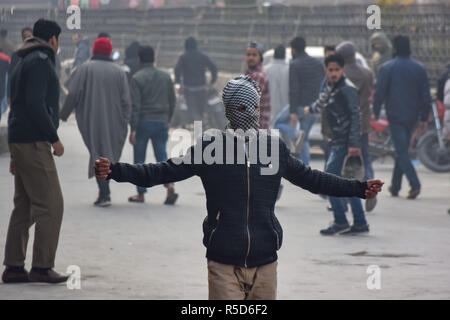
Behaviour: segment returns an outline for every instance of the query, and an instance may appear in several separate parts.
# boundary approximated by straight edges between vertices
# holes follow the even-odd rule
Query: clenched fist
[[[106,180],[108,175],[112,172],[110,168],[111,164],[111,162],[106,158],[104,158],[100,157],[99,159],[95,161],[95,165],[94,166],[95,170],[95,174],[98,179],[102,180]]]
[[[380,180],[368,180],[367,183],[367,188],[365,192],[365,195],[367,199],[371,199],[376,197],[378,193],[382,191],[382,187],[384,184],[385,183]]]

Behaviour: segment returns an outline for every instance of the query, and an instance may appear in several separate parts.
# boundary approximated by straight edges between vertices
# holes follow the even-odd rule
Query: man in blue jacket
[[[425,127],[431,105],[430,89],[426,70],[421,64],[410,57],[411,52],[409,38],[405,36],[397,36],[393,41],[395,58],[383,64],[379,71],[374,99],[373,112],[376,119],[378,118],[380,113],[382,104],[384,103],[390,128],[392,139],[396,154],[395,157],[395,164],[392,177],[392,183],[389,190],[394,197],[398,196],[401,186],[403,173],[405,174],[411,187],[407,199],[414,199],[419,195],[421,186],[419,179],[409,157],[409,149],[411,136],[419,120],[421,121],[420,126]]]
[[[119,182],[129,182],[144,187],[184,180],[195,175],[200,177],[206,192],[208,214],[203,223],[203,243],[207,249],[209,293],[209,298],[214,300],[221,299],[276,299],[276,283],[277,252],[282,245],[283,235],[282,229],[274,213],[274,207],[282,177],[294,184],[312,192],[342,197],[374,198],[381,189],[383,183],[377,179],[364,182],[345,179],[309,168],[293,156],[281,140],[264,139],[265,133],[259,130],[259,111],[260,93],[256,83],[247,76],[242,76],[229,81],[223,92],[223,99],[226,115],[229,121],[227,133],[219,132],[211,142],[205,139],[195,146],[190,148],[182,162],[178,157],[154,164],[137,164],[133,165],[122,163],[111,164],[109,160],[104,158],[97,160],[95,166],[97,179],[113,179]],[[202,155],[212,146],[213,142],[215,146],[216,162],[207,163]],[[261,147],[271,156],[272,162],[266,162],[261,155]],[[265,170],[276,166],[278,170],[265,175]],[[228,140],[221,147],[217,139]],[[202,151],[198,162],[196,158],[197,151]],[[236,155],[245,152],[245,159]],[[240,133],[246,131],[244,138]],[[229,140],[233,143],[229,149]],[[259,159],[251,155],[260,155]]]

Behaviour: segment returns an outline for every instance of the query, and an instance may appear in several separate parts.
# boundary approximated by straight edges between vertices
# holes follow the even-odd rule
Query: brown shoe
[[[407,199],[416,199],[417,197],[420,193],[420,189],[414,189],[416,190],[411,189],[409,192],[408,197],[407,195]]]
[[[29,274],[29,278],[30,282],[37,282],[50,283],[54,284],[66,282],[68,280],[69,276],[63,276],[59,274],[52,269],[41,269],[37,270],[32,268]]]
[[[24,283],[29,282],[29,275],[27,271],[23,268],[16,267],[10,268],[12,267],[6,267],[2,275],[2,279],[3,283],[7,284],[8,283]]]

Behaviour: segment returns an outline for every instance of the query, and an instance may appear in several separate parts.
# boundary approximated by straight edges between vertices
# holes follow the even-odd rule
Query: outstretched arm
[[[315,194],[323,194],[338,197],[346,197],[373,198],[381,191],[382,186],[384,183],[379,180],[370,180],[365,182],[361,182],[357,180],[341,178],[333,174],[322,172],[318,170],[313,170],[294,157],[289,153],[287,153],[287,162],[283,177],[292,183]],[[282,148],[286,148],[283,143]]]
[[[184,180],[198,174],[199,166],[200,165],[190,164],[186,160],[191,157],[189,152],[184,158],[169,159],[168,161],[151,164],[137,164],[135,165],[123,163],[118,163],[112,164],[107,158],[99,158],[95,163],[95,167],[96,177],[101,180],[113,179],[118,182],[129,182],[138,186],[145,187],[150,187],[161,184],[171,183]]]

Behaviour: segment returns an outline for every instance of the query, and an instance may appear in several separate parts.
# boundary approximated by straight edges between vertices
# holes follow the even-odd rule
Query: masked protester
[[[210,299],[275,299],[277,287],[277,252],[281,247],[283,239],[282,229],[273,211],[281,179],[285,178],[294,184],[312,192],[344,197],[373,197],[381,190],[382,182],[377,180],[365,182],[344,179],[309,168],[291,155],[285,144],[276,137],[269,137],[259,130],[259,109],[260,95],[257,84],[249,77],[241,76],[228,82],[223,91],[223,101],[229,123],[226,132],[218,132],[208,139],[202,139],[181,158],[172,158],[167,161],[153,164],[138,164],[112,163],[107,159],[101,158],[96,161],[96,176],[100,179],[111,179],[121,182],[129,182],[143,187],[147,187],[184,180],[194,176],[200,176],[206,192],[207,208],[207,215],[203,223],[203,243],[206,248],[206,257],[208,261],[208,282]],[[197,160],[195,154],[199,151],[204,155],[220,139],[233,143],[231,150],[225,142],[215,149],[216,160],[208,165],[204,156]],[[267,154],[278,155],[272,158],[270,165],[251,155],[259,155],[260,148],[266,148]],[[270,174],[261,173],[272,166],[278,167]],[[252,141],[256,143],[256,154],[252,150]],[[247,130],[247,134],[242,137],[243,130]],[[246,158],[241,158],[238,154],[244,154]]]

